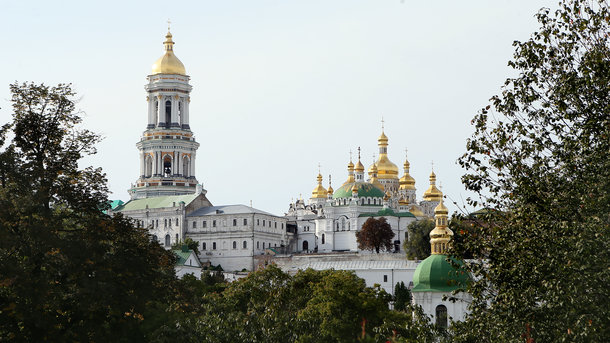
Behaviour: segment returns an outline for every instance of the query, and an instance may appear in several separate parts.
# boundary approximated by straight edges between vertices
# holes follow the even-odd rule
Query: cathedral
[[[382,129],[382,133],[378,139],[379,155],[377,159],[368,169],[368,177],[365,177],[365,169],[359,154],[356,165],[350,160],[347,166],[347,178],[337,190],[333,190],[329,176],[328,189],[324,188],[322,175],[318,173],[317,182],[307,205],[302,199],[290,204],[286,218],[297,227],[298,233],[297,250],[303,252],[358,251],[356,234],[369,217],[385,217],[394,232],[394,252],[400,252],[402,242],[407,239],[407,226],[413,221],[434,216],[434,209],[442,198],[442,193],[436,186],[436,176],[433,171],[430,175],[430,186],[424,193],[421,201],[417,201],[415,179],[409,174],[410,162],[405,158],[403,176],[399,178],[399,169],[388,157],[388,138]]]

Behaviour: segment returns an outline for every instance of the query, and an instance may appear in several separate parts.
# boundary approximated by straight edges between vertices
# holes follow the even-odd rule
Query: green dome
[[[335,191],[333,195],[333,199],[342,198],[352,198],[352,189],[355,183],[358,189],[358,197],[371,197],[382,198],[385,196],[384,192],[372,184],[367,182],[357,182],[353,183],[349,183],[342,186]]]
[[[461,267],[458,269],[454,268],[447,260],[447,255],[433,254],[420,263],[417,267],[413,276],[413,282],[414,286],[411,292],[450,292],[460,288],[464,288],[470,279],[468,274],[463,267],[463,262],[452,259],[452,261],[457,262]]]

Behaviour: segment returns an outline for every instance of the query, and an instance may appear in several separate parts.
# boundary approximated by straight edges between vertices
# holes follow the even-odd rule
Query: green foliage
[[[397,283],[394,289],[394,309],[398,311],[406,311],[409,306],[408,306],[411,302],[412,297],[410,291],[405,284],[401,281],[400,283]]]
[[[610,10],[606,1],[563,0],[555,14],[545,8],[536,15],[541,26],[527,42],[514,42],[516,49],[511,65],[518,76],[507,80],[502,90],[472,121],[475,131],[467,144],[467,152],[458,162],[470,172],[462,178],[467,189],[479,193],[482,202],[471,200],[473,206],[482,205],[490,209],[481,219],[487,225],[474,225],[472,235],[455,253],[472,252],[486,263],[471,263],[469,267],[475,276],[470,291],[474,298],[471,315],[466,322],[455,325],[455,341],[510,342],[522,340],[527,331],[536,342],[606,342],[610,336],[610,320],[607,312],[610,302],[605,294],[610,283],[610,219],[610,36]]]
[[[14,113],[13,120],[2,127],[0,138],[3,150],[0,154],[0,318],[0,340],[25,341],[144,341],[146,333],[143,329],[155,316],[158,309],[152,300],[164,299],[174,279],[174,257],[149,239],[145,230],[134,228],[131,221],[119,216],[109,217],[101,212],[107,207],[106,179],[100,169],[89,168],[79,169],[78,161],[82,156],[96,152],[92,145],[100,139],[96,134],[76,128],[80,120],[74,106],[74,94],[69,85],[48,86],[31,84],[12,84],[11,88]],[[15,138],[7,140],[9,133]]]
[[[393,245],[392,239],[395,235],[385,217],[382,217],[378,219],[371,217],[365,222],[360,230],[356,234],[359,249],[375,251],[378,253],[382,250],[392,251]]]
[[[421,220],[418,220],[411,223],[407,226],[408,238],[403,244],[403,247],[406,253],[407,259],[412,260],[422,260],[430,256],[431,252],[430,240],[429,233],[434,229],[435,225],[434,220],[425,219]]]

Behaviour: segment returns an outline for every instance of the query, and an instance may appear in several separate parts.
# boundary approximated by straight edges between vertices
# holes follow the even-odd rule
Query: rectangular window
[[[243,219],[243,225],[247,225],[247,219]]]
[[[206,242],[202,242],[201,245],[202,243],[202,250],[206,250]]]
[[[216,220],[213,220],[212,223],[212,227],[216,227]]]
[[[216,242],[213,242],[212,247],[213,250],[216,250]]]
[[[265,220],[262,221],[262,226],[265,226]]]
[[[175,224],[177,227],[179,223],[179,219],[177,217],[175,220]]]
[[[237,226],[237,220],[235,219],[233,219],[233,226]]]
[[[207,227],[207,221],[203,221],[202,223],[202,227],[205,228]]]
[[[255,225],[259,226],[260,225],[260,221],[261,220],[257,219],[257,224]]]
[[[277,222],[274,222],[274,228],[277,229]]]
[[[385,274],[383,278],[384,282],[387,282],[388,280],[387,274],[386,276]]]
[[[197,228],[197,224],[196,226],[197,222],[195,221],[193,221],[192,224],[192,228]]]

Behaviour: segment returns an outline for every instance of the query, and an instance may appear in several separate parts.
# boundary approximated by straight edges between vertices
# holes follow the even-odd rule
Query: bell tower
[[[189,114],[190,94],[192,87],[189,83],[190,78],[186,73],[185,67],[173,52],[174,43],[169,29],[164,43],[165,53],[153,65],[151,75],[147,76],[148,83],[145,87],[147,94],[146,98],[148,107],[147,126],[140,140],[136,145],[139,151],[140,163],[140,176],[136,182],[129,191],[132,199],[137,199],[160,196],[191,194],[197,192],[198,181],[195,176],[195,165],[196,151],[199,147],[189,126]]]

